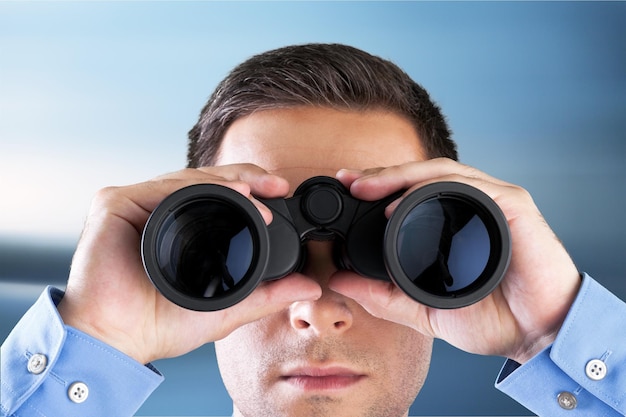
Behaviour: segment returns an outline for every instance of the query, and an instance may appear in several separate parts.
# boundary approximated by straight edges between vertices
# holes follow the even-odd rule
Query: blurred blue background
[[[0,336],[2,340],[47,283],[63,287],[70,262],[92,195],[102,186],[134,183],[185,166],[186,134],[212,90],[229,69],[253,54],[292,43],[317,42],[345,42],[396,62],[429,90],[449,118],[463,161],[500,178],[526,187],[578,264],[623,299],[626,293],[626,2],[226,2],[0,2]],[[503,359],[472,356],[437,342],[428,381],[411,410],[411,415],[529,415],[528,411],[492,388]],[[211,344],[180,358],[156,363],[168,379],[140,410],[139,415],[229,415],[232,407],[218,375]]]

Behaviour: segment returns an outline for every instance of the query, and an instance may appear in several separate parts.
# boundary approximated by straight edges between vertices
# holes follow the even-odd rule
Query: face
[[[337,270],[332,260],[331,242],[307,242],[308,258],[304,273],[322,286],[323,294],[318,301],[293,303],[288,309],[242,327],[215,344],[221,374],[234,403],[234,416],[335,416],[407,416],[409,407],[423,383],[429,366],[432,340],[406,327],[370,316],[359,304],[328,289],[328,280]],[[396,165],[424,158],[424,153],[414,129],[408,121],[397,115],[382,111],[357,112],[308,107],[260,111],[235,121],[225,135],[218,159],[218,165],[246,162],[258,165],[289,180],[292,192],[305,179],[318,175],[334,176],[340,168],[360,169]],[[354,279],[364,279],[355,274]]]

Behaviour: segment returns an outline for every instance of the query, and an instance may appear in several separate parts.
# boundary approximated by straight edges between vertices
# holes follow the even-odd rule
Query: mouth
[[[343,367],[333,366],[335,367],[300,367],[287,371],[281,378],[282,381],[286,382],[296,388],[307,391],[323,391],[344,389],[352,386],[360,382],[367,377],[365,374]]]

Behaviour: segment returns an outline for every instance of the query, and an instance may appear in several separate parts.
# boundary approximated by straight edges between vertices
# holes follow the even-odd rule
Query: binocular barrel
[[[368,278],[391,281],[417,302],[436,308],[460,308],[479,301],[493,291],[503,278],[509,263],[511,251],[510,235],[506,219],[497,204],[481,191],[468,185],[454,182],[440,182],[424,186],[406,195],[388,220],[384,212],[387,205],[403,195],[399,192],[379,201],[364,201],[354,198],[340,182],[330,177],[314,177],[301,184],[291,198],[260,199],[272,212],[273,220],[268,226],[252,202],[234,190],[214,184],[192,185],[171,194],[154,210],[144,228],[141,251],[145,269],[154,286],[169,300],[190,310],[209,311],[227,308],[243,300],[263,281],[279,279],[303,268],[307,261],[306,242],[310,240],[332,241],[336,268],[348,269]]]

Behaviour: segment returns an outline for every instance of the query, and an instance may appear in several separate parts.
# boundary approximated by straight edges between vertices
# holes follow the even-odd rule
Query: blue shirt
[[[132,416],[163,379],[162,375],[150,365],[143,365],[113,348],[63,323],[56,308],[63,295],[61,291],[49,287],[16,326],[1,347],[1,415],[8,417]],[[510,360],[505,363],[495,386],[538,415],[549,417],[626,416],[626,304],[585,275],[578,295],[554,343],[522,366]]]

